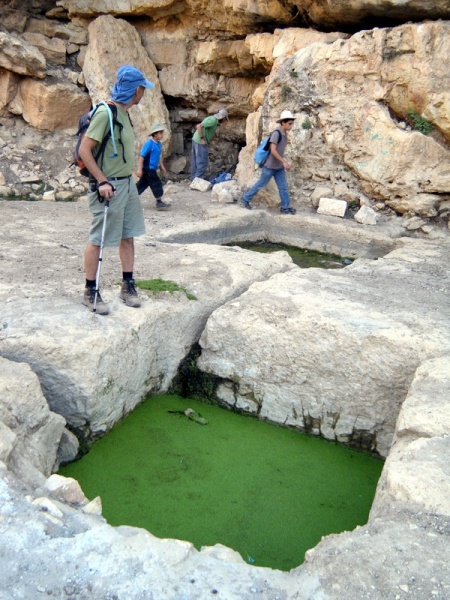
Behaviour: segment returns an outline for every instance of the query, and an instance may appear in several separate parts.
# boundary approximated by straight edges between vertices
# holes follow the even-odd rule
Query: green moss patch
[[[137,288],[155,293],[168,292],[172,294],[176,292],[183,292],[189,300],[197,300],[196,296],[189,292],[182,286],[174,282],[169,280],[157,279],[152,279],[150,280],[137,280],[135,284]]]

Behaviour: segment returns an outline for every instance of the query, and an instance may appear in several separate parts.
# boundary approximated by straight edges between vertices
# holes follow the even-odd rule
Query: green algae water
[[[110,524],[142,527],[161,538],[173,538],[190,541],[198,548],[220,543],[237,550],[249,564],[287,570],[301,564],[306,551],[315,546],[323,535],[349,530],[366,523],[383,462],[370,456],[336,444],[228,411],[222,408],[175,396],[156,396],[148,399],[105,437],[96,442],[90,452],[80,460],[60,469],[61,474],[78,480],[89,499],[101,495],[104,516]],[[191,407],[208,422],[202,425],[177,412]]]
[[[353,262],[351,259],[341,257],[337,255],[318,252],[278,243],[274,243],[266,241],[259,241],[257,242],[239,242],[227,245],[237,246],[249,250],[264,253],[269,253],[282,250],[287,251],[294,263],[301,268],[310,268],[314,267],[330,269],[342,268]]]

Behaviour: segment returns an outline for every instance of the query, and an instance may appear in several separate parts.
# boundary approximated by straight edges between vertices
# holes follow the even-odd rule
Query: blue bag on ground
[[[215,184],[224,182],[232,179],[232,175],[230,173],[224,172],[220,172],[215,178],[210,181],[211,184],[215,185]]]

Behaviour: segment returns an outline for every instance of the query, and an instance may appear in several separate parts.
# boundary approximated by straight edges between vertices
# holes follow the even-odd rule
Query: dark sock
[[[133,272],[123,272],[123,280],[132,280],[133,278]]]
[[[96,284],[96,280],[90,280],[86,279],[86,287],[93,288],[95,288]]]
[[[162,203],[162,199],[160,198],[156,200],[157,205],[158,204],[161,204]]]

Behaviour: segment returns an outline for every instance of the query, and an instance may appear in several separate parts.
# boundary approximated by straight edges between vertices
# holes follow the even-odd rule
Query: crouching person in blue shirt
[[[163,125],[157,124],[151,127],[150,138],[144,145],[140,153],[138,164],[137,173],[139,180],[137,183],[137,189],[140,196],[149,186],[156,200],[156,209],[165,211],[170,209],[170,205],[162,200],[163,193],[163,186],[157,172],[158,167],[163,173],[167,173],[162,160],[162,145],[161,141],[163,137],[165,129]]]

